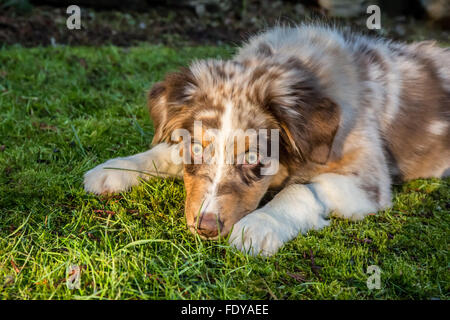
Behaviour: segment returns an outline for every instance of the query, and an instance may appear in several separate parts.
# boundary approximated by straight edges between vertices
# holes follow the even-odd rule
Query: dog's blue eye
[[[192,143],[191,149],[194,156],[198,156],[202,155],[203,151],[203,146],[199,143],[194,143],[193,145]]]
[[[246,153],[245,158],[245,163],[248,164],[257,164],[259,159],[258,154],[259,153],[255,152],[250,151]]]

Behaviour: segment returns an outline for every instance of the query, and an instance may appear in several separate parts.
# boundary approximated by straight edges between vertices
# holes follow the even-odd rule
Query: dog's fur
[[[152,150],[130,157],[113,159],[87,172],[85,176],[85,190],[96,193],[119,192],[138,184],[139,177],[146,179],[148,175],[130,171],[103,170],[107,167],[117,167],[151,172],[155,174],[184,177],[186,189],[186,217],[189,228],[204,237],[213,239],[231,232],[230,241],[233,246],[250,253],[268,255],[273,254],[287,241],[311,229],[319,229],[327,225],[329,213],[355,220],[391,205],[391,179],[405,180],[423,177],[441,177],[450,175],[450,50],[441,48],[431,41],[406,45],[339,31],[335,28],[316,25],[303,25],[295,28],[277,27],[250,39],[231,61],[207,60],[194,62],[190,67],[167,75],[164,81],[155,84],[148,97],[149,106],[155,129]],[[258,173],[265,163],[234,165],[225,163],[224,151],[236,130],[259,129],[280,129],[279,169],[277,174],[265,176]],[[175,129],[187,128],[202,147],[208,147],[202,133],[192,133],[194,120],[201,120],[205,127],[218,129],[219,134],[215,142],[217,161],[207,164],[174,164],[170,153],[186,152],[170,138]],[[269,203],[257,209],[262,196],[271,188],[281,190]]]

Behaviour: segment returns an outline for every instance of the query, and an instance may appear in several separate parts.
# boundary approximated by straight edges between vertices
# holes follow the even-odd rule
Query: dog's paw
[[[106,168],[117,168],[133,170],[138,170],[137,164],[129,160],[117,159],[112,159],[86,172],[84,176],[84,187],[85,191],[97,194],[115,193],[128,190],[133,186],[139,184],[139,174],[140,173],[126,170],[108,169]]]
[[[233,230],[228,241],[232,246],[245,253],[255,256],[259,255],[264,256],[270,256],[276,253],[279,249],[287,240],[283,231],[283,229],[275,219],[271,215],[266,212],[261,210],[258,210],[244,217],[234,225]]]

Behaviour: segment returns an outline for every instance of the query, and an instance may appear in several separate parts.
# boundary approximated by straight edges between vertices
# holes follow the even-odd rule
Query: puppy
[[[391,183],[394,178],[401,181],[423,177],[442,177],[450,175],[450,49],[439,48],[434,42],[424,42],[407,45],[340,31],[335,28],[317,25],[302,25],[297,27],[276,27],[250,39],[231,60],[203,60],[192,63],[190,67],[167,75],[163,81],[155,84],[148,95],[148,103],[155,130],[152,150],[128,157],[112,159],[87,172],[84,177],[85,190],[98,194],[124,191],[153,175],[183,177],[186,190],[185,216],[189,229],[206,239],[216,239],[231,234],[229,240],[232,246],[254,255],[272,255],[285,243],[302,233],[327,226],[329,214],[356,221],[391,205]],[[258,208],[261,198],[271,189],[279,191],[271,201]],[[136,170],[112,170],[107,167]]]

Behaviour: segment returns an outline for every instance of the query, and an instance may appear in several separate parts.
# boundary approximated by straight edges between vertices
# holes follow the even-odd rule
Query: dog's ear
[[[286,108],[274,105],[272,107],[273,112],[280,123],[281,127],[282,138],[289,149],[298,154],[304,159],[314,162],[322,164],[326,163],[329,157],[331,149],[339,124],[339,110],[336,104],[328,98],[322,97],[316,97],[310,100],[305,99],[294,107],[288,107]]]
[[[297,154],[304,160],[323,164],[328,160],[335,135],[339,126],[340,118],[340,111],[337,105],[330,99],[322,95],[318,87],[317,80],[303,68],[299,61],[291,60],[281,65],[271,65],[267,67],[262,66],[255,69],[255,75],[258,79],[253,81],[253,89],[257,91],[256,94],[264,108],[272,114],[279,124],[280,128],[282,145],[291,152]]]
[[[193,98],[193,92],[195,91],[196,85],[193,75],[189,69],[184,68],[179,71],[167,74],[164,80],[153,85],[152,89],[148,92],[148,106],[154,126],[154,135],[152,143],[154,145],[163,142],[170,142],[172,132],[176,129],[182,127],[182,123],[188,116],[188,107]]]

